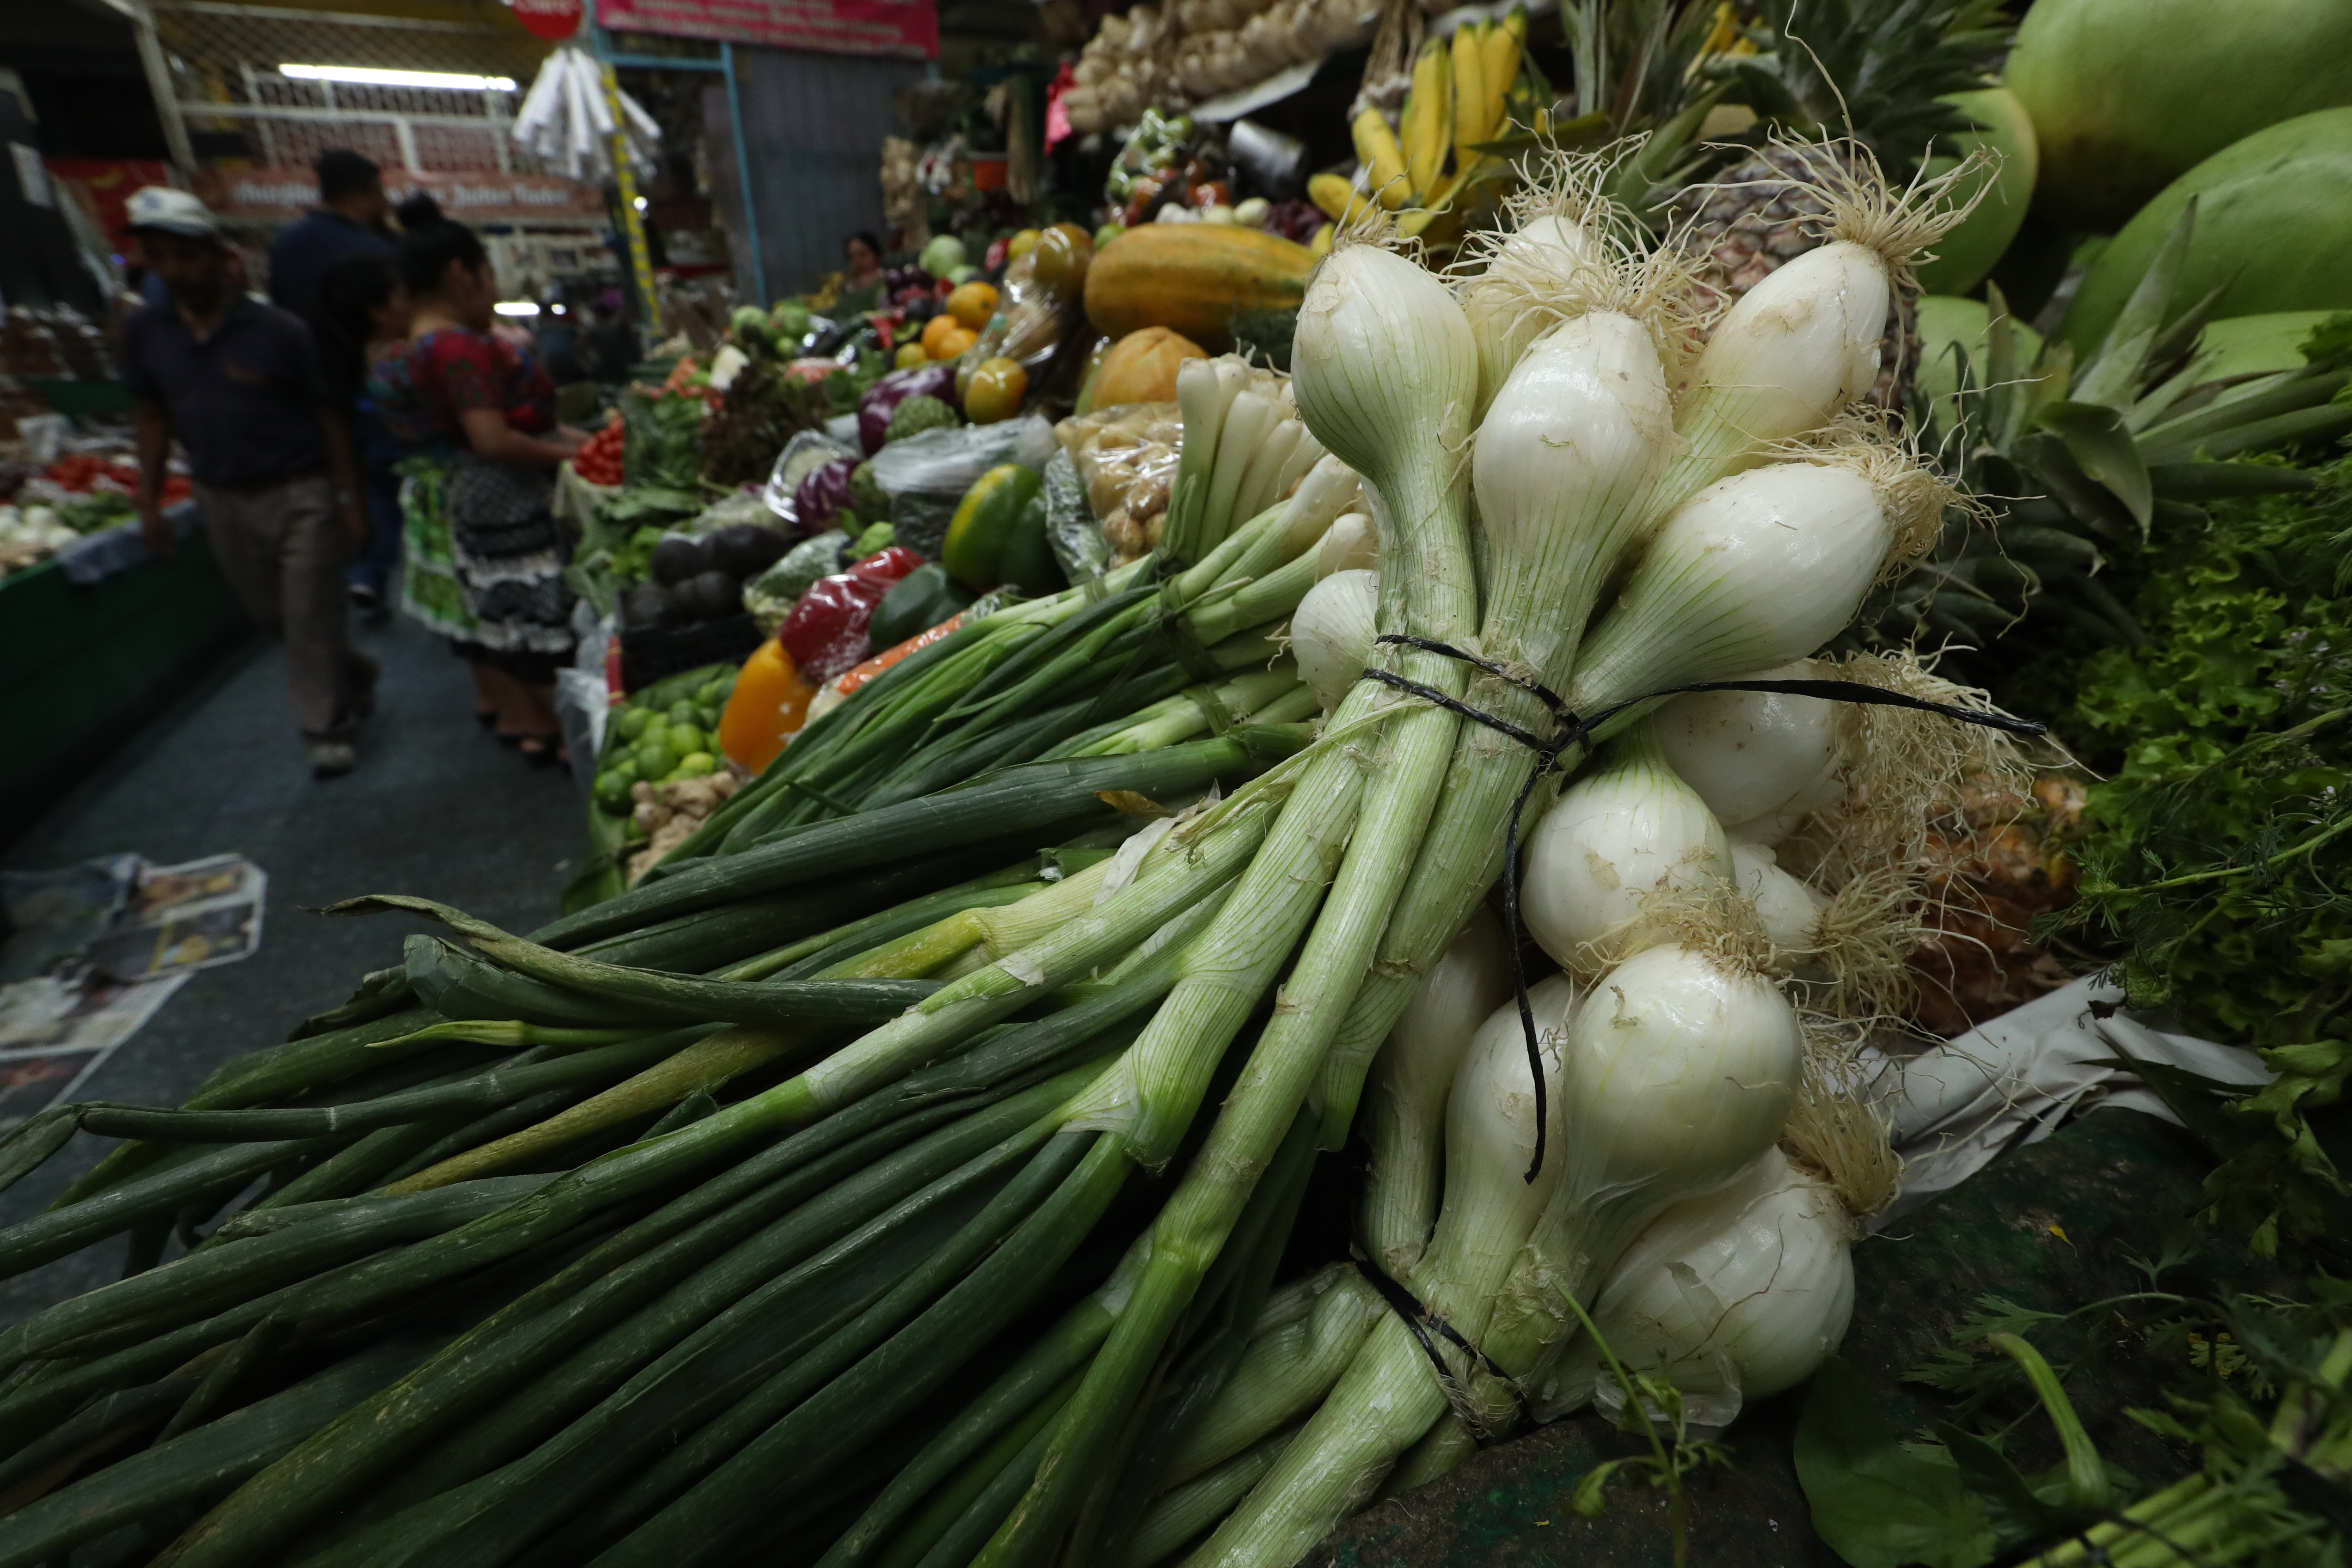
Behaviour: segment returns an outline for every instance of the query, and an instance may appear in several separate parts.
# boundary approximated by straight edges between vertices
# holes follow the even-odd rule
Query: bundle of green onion
[[[1286,390],[1214,367],[1194,372],[1171,549],[1082,590],[988,616],[898,663],[823,717],[637,888],[521,939],[415,900],[357,900],[439,921],[343,1011],[226,1068],[177,1112],[87,1105],[35,1121],[0,1147],[0,1179],[20,1177],[79,1130],[127,1142],[47,1214],[0,1234],[0,1268],[17,1269],[127,1232],[134,1271],[0,1334],[1,1568],[130,1529],[159,1564],[707,1563],[761,1554],[836,1564],[1293,1563],[1375,1489],[1439,1473],[1473,1442],[1595,1395],[1587,1321],[1658,1369],[1706,1368],[1721,1405],[1801,1372],[1837,1336],[1845,1215],[1869,1204],[1873,1123],[1835,1092],[1834,1047],[1797,1010],[1866,1011],[1912,930],[1897,820],[1977,752],[1909,744],[1910,792],[1861,777],[1879,742],[1792,699],[1706,710],[1661,693],[1782,668],[1834,639],[1874,581],[1933,535],[1947,496],[1880,433],[1839,416],[1872,378],[1889,288],[1949,218],[1864,187],[1836,192],[1837,237],[1779,271],[1706,331],[1675,260],[1565,177],[1536,188],[1468,277],[1452,281],[1369,242],[1338,247],[1307,291]],[[1275,1285],[1316,1154],[1349,1139],[1362,1101],[1373,1160],[1362,1271]],[[1741,1301],[1762,1214],[1810,1288],[1811,1326],[1654,1311],[1660,1271]],[[1526,801],[1526,914],[1563,973],[1509,995],[1518,941],[1483,911],[1561,705],[1611,721],[1560,751]],[[1897,661],[1814,676],[1920,688]],[[1772,768],[1725,760],[1719,736],[1743,725]],[[165,1235],[237,1212],[160,1268]]]

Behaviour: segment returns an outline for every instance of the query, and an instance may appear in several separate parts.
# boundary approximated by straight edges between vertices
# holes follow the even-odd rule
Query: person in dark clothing
[[[314,165],[320,183],[320,205],[279,233],[271,246],[268,285],[271,300],[280,308],[307,317],[322,278],[334,263],[352,255],[394,258],[397,247],[383,227],[391,208],[375,163],[348,148],[322,152]]]
[[[140,475],[137,500],[142,531],[151,550],[168,557],[174,542],[159,501],[170,441],[176,435],[187,454],[197,501],[216,563],[253,620],[285,637],[294,717],[310,747],[311,772],[321,779],[347,773],[356,763],[352,737],[373,709],[376,666],[348,642],[341,571],[346,552],[366,539],[345,426],[332,416],[310,332],[300,319],[236,290],[215,215],[194,195],[149,185],[130,199],[131,227],[171,295],[167,305],[142,307],[123,325],[122,377],[134,400]]]
[[[394,261],[377,256],[351,256],[334,263],[322,279],[313,301],[310,321],[335,409],[351,414],[361,486],[371,535],[367,550],[350,563],[345,575],[352,601],[373,620],[388,616],[393,576],[399,565],[402,528],[398,476],[392,468],[404,453],[368,391],[373,363],[389,355],[405,356],[413,308]]]

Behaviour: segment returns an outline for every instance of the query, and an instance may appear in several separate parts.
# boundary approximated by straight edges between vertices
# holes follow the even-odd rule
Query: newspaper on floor
[[[131,854],[108,857],[51,872],[0,874],[0,911],[5,912],[7,938],[0,946],[0,1131],[70,1096],[199,970],[248,956],[260,943],[267,874],[247,858],[231,853],[173,866],[155,866]]]

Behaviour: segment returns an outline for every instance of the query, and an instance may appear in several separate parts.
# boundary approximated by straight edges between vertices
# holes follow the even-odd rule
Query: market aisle
[[[358,627],[358,641],[384,663],[377,716],[362,736],[360,769],[341,780],[313,782],[288,717],[280,648],[257,638],[147,730],[5,854],[10,869],[49,868],[100,855],[131,850],[164,864],[234,850],[253,858],[270,877],[262,942],[253,957],[196,973],[149,1024],[96,1072],[78,1098],[174,1105],[223,1060],[282,1038],[299,1019],[345,1000],[356,974],[398,962],[402,935],[423,925],[397,917],[331,921],[304,911],[364,891],[403,891],[446,900],[515,931],[551,919],[581,845],[581,801],[565,773],[530,770],[473,722],[467,672],[441,641],[398,619],[382,627]],[[0,1321],[14,1321],[38,1308],[106,1282],[121,1266],[121,1247],[109,1245],[0,1284]],[[0,1198],[0,1225],[39,1211],[110,1144],[85,1138]]]

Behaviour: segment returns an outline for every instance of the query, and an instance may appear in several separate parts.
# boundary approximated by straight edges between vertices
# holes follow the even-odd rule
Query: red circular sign
[[[512,0],[512,8],[517,17],[528,30],[541,37],[558,41],[572,37],[581,26],[583,11],[583,0]]]

